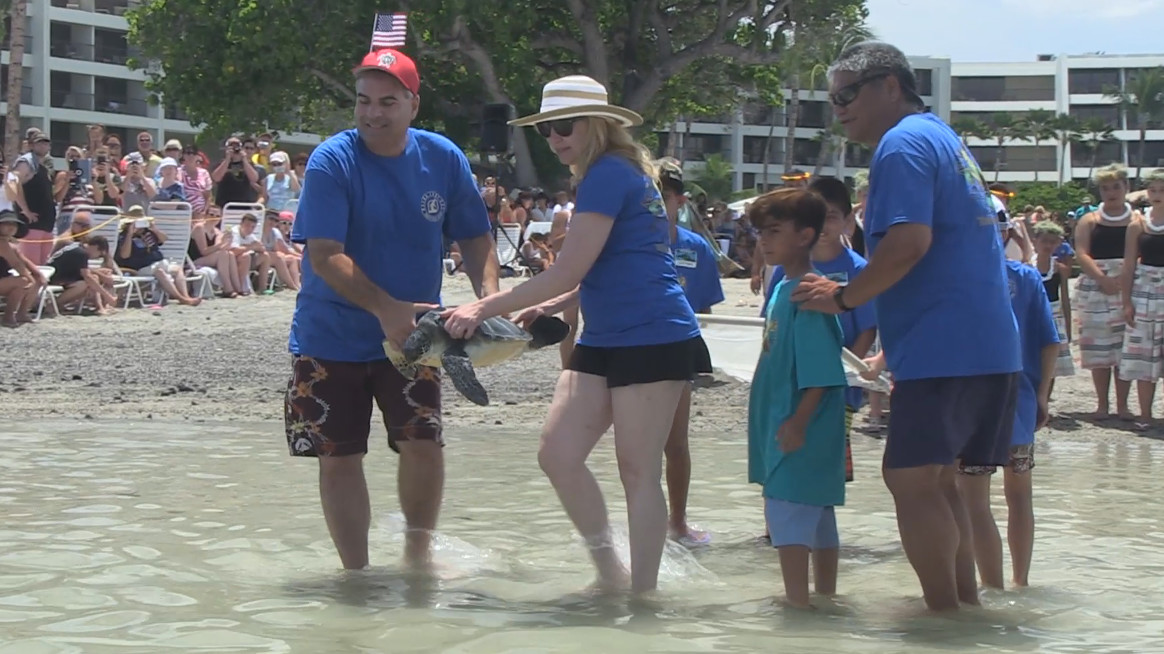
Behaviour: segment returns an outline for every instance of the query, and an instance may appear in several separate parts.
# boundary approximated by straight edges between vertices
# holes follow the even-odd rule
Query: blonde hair
[[[1101,184],[1113,182],[1121,182],[1126,183],[1128,178],[1128,172],[1126,166],[1120,163],[1113,163],[1096,170],[1093,176],[1093,181],[1097,184]]]
[[[1158,182],[1164,183],[1164,169],[1158,168],[1147,173],[1142,177],[1145,184],[1157,183]]]
[[[658,171],[650,151],[644,146],[636,142],[628,130],[620,124],[611,119],[594,116],[587,116],[587,139],[578,159],[570,167],[574,185],[578,184],[595,161],[604,154],[610,154],[622,157],[637,169],[653,181],[657,180]]]

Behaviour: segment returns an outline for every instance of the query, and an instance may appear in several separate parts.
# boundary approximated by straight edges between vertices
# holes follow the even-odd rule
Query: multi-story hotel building
[[[949,122],[965,116],[988,123],[996,113],[1009,113],[1018,118],[1032,109],[1043,109],[1084,119],[1100,117],[1115,129],[1115,140],[1100,144],[1094,158],[1098,166],[1117,161],[1137,166],[1139,133],[1133,116],[1125,115],[1105,92],[1113,88],[1123,89],[1137,70],[1164,65],[1164,55],[1125,56],[1105,55],[1057,56],[1045,55],[1029,63],[960,63],[937,57],[911,57],[921,93],[931,110]],[[660,152],[666,151],[671,134],[682,142],[683,159],[696,165],[710,155],[719,154],[732,164],[737,190],[762,187],[765,143],[772,132],[768,177],[776,185],[783,170],[784,152],[788,130],[785,108],[745,102],[733,115],[703,122],[679,123],[672,132],[659,132]],[[869,165],[870,150],[849,143],[842,154],[827,153],[822,161],[820,133],[831,110],[824,90],[802,90],[793,158],[795,168],[846,177]],[[1044,140],[1037,147],[1030,141],[1007,142],[998,163],[1000,181],[1032,181],[1038,168],[1040,181],[1057,181],[1061,165],[1065,169],[1064,179],[1086,178],[1093,157],[1086,143],[1071,145],[1065,154],[1057,142]],[[991,179],[999,155],[996,141],[985,139],[969,139],[972,152]],[[1144,166],[1164,166],[1164,129],[1148,130]]]

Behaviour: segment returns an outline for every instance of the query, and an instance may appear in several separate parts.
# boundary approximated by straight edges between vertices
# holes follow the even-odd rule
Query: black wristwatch
[[[836,305],[840,308],[842,312],[850,311],[851,307],[847,306],[844,302],[843,297],[844,292],[847,287],[842,285],[837,288],[832,297]]]

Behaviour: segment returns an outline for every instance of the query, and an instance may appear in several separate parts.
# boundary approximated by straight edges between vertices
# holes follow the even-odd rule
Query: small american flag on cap
[[[396,48],[404,46],[407,29],[407,13],[376,13],[370,47],[369,51],[387,47]]]

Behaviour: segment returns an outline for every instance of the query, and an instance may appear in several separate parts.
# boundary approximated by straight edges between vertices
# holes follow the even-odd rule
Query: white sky
[[[877,38],[895,44],[910,56],[947,56],[958,62],[1034,61],[1038,54],[1077,54],[1100,51],[1110,54],[1164,54],[1164,41],[1155,37],[1157,31],[1143,28],[1164,18],[1164,0],[867,0],[870,26]]]

